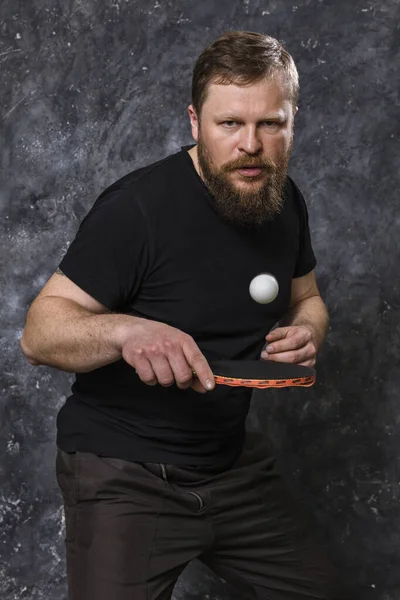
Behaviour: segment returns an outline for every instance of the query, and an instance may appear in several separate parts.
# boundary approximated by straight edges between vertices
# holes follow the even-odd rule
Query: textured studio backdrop
[[[268,390],[255,393],[247,427],[268,430],[289,484],[306,507],[324,545],[343,570],[343,577],[360,586],[358,600],[400,600],[400,454],[399,213],[399,126],[400,0],[147,0],[2,0],[0,8],[1,129],[0,238],[1,399],[0,408],[0,600],[66,600],[66,588],[61,500],[55,477],[55,416],[69,393],[72,376],[50,368],[29,366],[18,345],[28,306],[57,266],[83,217],[104,187],[130,171],[176,151],[192,141],[186,109],[190,101],[191,72],[198,55],[205,45],[227,30],[242,29],[268,33],[282,41],[296,61],[300,76],[300,109],[296,120],[295,147],[289,171],[307,199],[320,289],[330,311],[331,327],[317,366],[318,383],[311,389]],[[233,589],[194,560],[175,587],[174,600],[226,600],[239,598]]]

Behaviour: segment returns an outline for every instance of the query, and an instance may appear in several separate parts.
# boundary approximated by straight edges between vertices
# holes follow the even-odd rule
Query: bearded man
[[[302,194],[288,174],[298,96],[298,75],[293,59],[276,39],[253,32],[228,32],[202,51],[193,72],[192,103],[188,109],[195,144],[127,175],[102,192],[84,219],[65,256],[30,308],[21,344],[30,364],[50,366],[76,374],[72,392],[58,413],[56,472],[64,503],[66,530],[65,542],[70,600],[170,600],[177,579],[188,563],[196,557],[243,593],[243,597],[274,600],[336,599],[344,597],[332,566],[312,536],[277,470],[271,445],[261,432],[245,432],[252,390],[215,385],[209,361],[216,359],[265,360],[313,366],[327,329],[328,315],[315,280],[316,261],[311,243],[306,205]],[[272,273],[280,284],[277,298],[268,304],[256,304],[249,294],[249,282],[260,272]]]

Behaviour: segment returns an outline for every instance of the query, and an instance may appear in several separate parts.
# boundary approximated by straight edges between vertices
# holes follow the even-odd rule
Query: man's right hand
[[[191,388],[202,393],[212,390],[215,386],[214,376],[206,359],[191,336],[178,329],[157,321],[142,319],[137,319],[133,326],[124,331],[121,342],[121,353],[125,361],[135,369],[139,377],[145,384],[153,386],[158,383],[164,387],[171,387],[175,382],[179,389]]]

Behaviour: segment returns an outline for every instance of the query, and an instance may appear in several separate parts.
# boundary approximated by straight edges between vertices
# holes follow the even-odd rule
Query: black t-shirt
[[[177,153],[125,176],[102,193],[84,219],[60,266],[65,275],[110,310],[166,323],[191,335],[207,359],[259,359],[267,334],[288,309],[292,278],[308,274],[317,265],[310,239],[307,209],[302,195],[292,180],[287,178],[282,212],[258,231],[231,226],[215,210],[215,201],[200,178],[186,147]],[[251,396],[251,389],[220,386],[205,394],[176,387],[148,386],[141,381],[133,368],[122,360],[86,373],[78,373],[69,397],[57,416],[57,444],[65,451],[87,451],[128,460],[186,465],[224,465],[235,459],[242,447]],[[249,295],[249,284],[256,275],[263,272],[273,273],[279,282],[279,295],[271,304],[257,304]]]

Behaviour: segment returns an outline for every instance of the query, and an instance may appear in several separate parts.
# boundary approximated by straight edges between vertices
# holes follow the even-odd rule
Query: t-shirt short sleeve
[[[82,221],[75,237],[58,267],[63,273],[82,289],[110,310],[116,310],[130,302],[138,291],[146,271],[148,250],[145,220],[139,205],[126,191],[117,190],[102,194]]]
[[[299,220],[299,240],[298,255],[293,277],[296,278],[306,275],[316,267],[317,261],[313,250],[309,226],[308,212],[305,200],[297,185],[291,180],[294,197],[294,202],[298,210]]]

